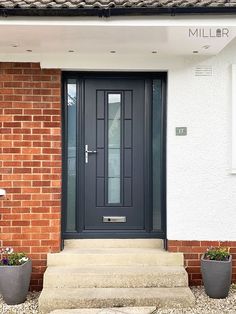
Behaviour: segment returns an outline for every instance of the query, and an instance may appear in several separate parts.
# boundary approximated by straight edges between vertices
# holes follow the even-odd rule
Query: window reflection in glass
[[[76,122],[76,109],[77,95],[76,80],[68,80],[67,85],[67,158],[67,206],[66,229],[67,232],[72,232],[76,230],[76,225],[75,221],[76,213],[75,214],[76,206],[76,127],[77,129]]]
[[[120,193],[121,177],[120,179],[121,167],[120,163],[121,139],[121,94],[110,93],[108,96],[108,203],[111,204],[120,203],[121,200]]]
[[[161,103],[161,80],[153,80],[153,95],[152,118],[152,157],[153,165],[152,163],[153,173],[153,230],[157,230],[161,229],[161,209],[162,205],[161,200],[161,192],[162,194],[161,187],[162,187],[161,180],[161,163],[162,149],[161,145],[162,137],[160,126],[162,122]]]

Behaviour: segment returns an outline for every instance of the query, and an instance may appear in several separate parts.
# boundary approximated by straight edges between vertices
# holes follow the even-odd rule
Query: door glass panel
[[[153,230],[157,230],[161,229],[161,210],[162,204],[161,197],[162,193],[161,171],[162,145],[162,135],[161,131],[162,119],[162,107],[161,102],[162,98],[161,91],[161,84],[162,84],[161,80],[155,79],[157,80],[153,80],[153,95],[152,118],[152,152],[153,186]]]
[[[120,119],[118,120],[113,119],[109,119],[108,125],[109,139],[108,144],[108,148],[120,148]]]
[[[110,94],[108,95],[109,109],[109,119],[120,119],[120,100],[121,102],[120,96],[122,95],[118,94]]]
[[[67,93],[66,97],[67,105],[67,148],[66,146],[67,152],[67,199],[66,228],[66,232],[74,232],[76,229],[75,216],[76,218],[76,128],[77,130],[76,121],[76,103],[77,99],[76,84],[76,80],[67,80]]]
[[[117,204],[115,203],[120,203],[120,178],[109,177],[108,180],[108,203],[113,204],[111,203]]]
[[[120,162],[121,156],[120,152],[121,144],[121,94],[108,93],[108,98],[108,203],[111,204],[116,203],[120,203],[121,199],[120,195],[121,175],[120,176],[121,170],[121,166]]]
[[[120,149],[109,149],[109,158],[108,169],[109,177],[118,178],[120,177]]]

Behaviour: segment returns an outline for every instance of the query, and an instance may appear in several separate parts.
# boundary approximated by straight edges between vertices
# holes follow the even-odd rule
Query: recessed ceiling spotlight
[[[28,52],[32,52],[32,50],[30,49],[25,50]]]
[[[155,50],[151,52],[153,53],[151,54],[156,54],[158,52]]]
[[[111,51],[109,52],[113,54],[117,52],[115,50],[111,50]]]
[[[73,50],[68,50],[69,54],[70,53],[76,52]]]
[[[196,50],[194,50],[193,53],[195,54],[200,53]]]
[[[205,45],[201,48],[208,49],[210,48],[210,45]]]

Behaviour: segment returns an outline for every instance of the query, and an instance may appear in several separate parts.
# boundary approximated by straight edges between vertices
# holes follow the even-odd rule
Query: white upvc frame
[[[236,174],[236,64],[233,64],[232,67],[232,99],[231,97],[232,103],[232,113],[231,111],[232,117],[232,157],[231,172],[232,174]]]

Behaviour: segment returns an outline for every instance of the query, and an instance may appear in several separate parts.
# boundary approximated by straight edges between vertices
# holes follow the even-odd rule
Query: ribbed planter
[[[29,259],[27,262],[21,265],[17,266],[0,266],[0,292],[5,302],[9,305],[14,305],[22,303],[26,300],[27,295],[29,288],[30,281],[32,269],[32,263]]]
[[[231,255],[228,261],[222,261],[210,260],[204,259],[204,255],[201,258],[201,271],[205,290],[206,294],[211,298],[217,298],[215,299],[226,298],[228,295],[231,283],[232,271],[232,257]]]

